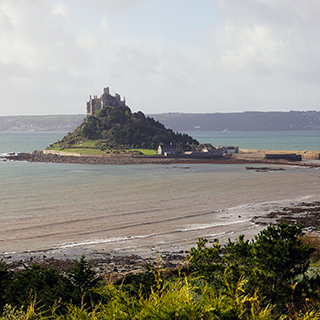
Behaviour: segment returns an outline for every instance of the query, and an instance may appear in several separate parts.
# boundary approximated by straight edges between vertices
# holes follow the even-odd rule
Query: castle
[[[104,87],[104,91],[100,98],[99,98],[95,95],[94,95],[93,99],[90,94],[90,99],[87,103],[87,116],[89,116],[93,114],[96,110],[100,110],[101,109],[105,106],[112,106],[125,107],[126,103],[125,98],[122,102],[120,95],[116,93],[116,95],[112,96],[109,91],[109,87],[105,88]]]

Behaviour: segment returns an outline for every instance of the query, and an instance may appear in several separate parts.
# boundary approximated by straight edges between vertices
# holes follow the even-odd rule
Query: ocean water
[[[50,144],[57,141],[58,139],[62,139],[67,132],[31,132],[27,131],[27,132],[14,131],[6,132],[0,131],[0,155],[5,154],[11,152],[21,153],[22,152],[31,152],[35,150],[42,150],[46,148]]]
[[[215,146],[224,145],[235,145],[240,147],[240,149],[256,149],[279,150],[283,150],[316,151],[320,150],[320,131],[309,131],[275,132],[229,132],[189,132],[189,134],[202,143],[211,143]]]
[[[252,235],[261,230],[249,220],[254,216],[264,214],[279,207],[290,205],[300,201],[319,200],[320,182],[320,173],[318,169],[303,168],[294,166],[285,166],[286,171],[260,172],[245,169],[245,165],[193,164],[157,165],[91,165],[35,163],[0,161],[0,252],[5,253],[56,248],[62,249],[73,248],[94,248],[99,250],[151,254],[159,250],[183,250],[195,244],[200,236],[225,241],[229,238],[235,238],[241,233]],[[43,148],[52,142],[62,138],[63,133],[14,133],[0,133],[0,153],[15,152],[27,152]],[[208,133],[204,133],[206,139],[209,139]]]

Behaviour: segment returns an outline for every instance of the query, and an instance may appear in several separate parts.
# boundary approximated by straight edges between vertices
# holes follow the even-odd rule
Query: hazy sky
[[[126,98],[128,106],[134,111],[140,110],[145,113],[180,112],[204,113],[223,112],[261,111],[320,110],[320,0],[314,0],[0,0],[0,115],[73,114],[85,113],[86,103],[90,94],[100,96],[104,87],[109,86],[112,94],[118,93]]]

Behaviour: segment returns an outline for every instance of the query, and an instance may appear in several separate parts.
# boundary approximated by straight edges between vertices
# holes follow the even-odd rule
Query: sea
[[[255,236],[262,228],[251,221],[252,217],[265,215],[269,212],[301,202],[319,201],[320,187],[320,172],[318,168],[291,166],[281,166],[281,171],[257,172],[246,169],[246,165],[208,164],[180,164],[98,165],[76,164],[37,163],[8,161],[0,161],[0,256],[23,252],[66,250],[70,248],[97,250],[122,254],[136,254],[147,256],[167,251],[174,252],[184,252],[196,244],[200,237],[223,243],[229,239],[234,240],[241,234],[245,234],[249,239]],[[221,145],[236,145],[243,149],[302,150],[315,151],[320,150],[320,132],[188,132],[201,143],[211,143],[216,146]],[[0,132],[0,154],[27,152],[42,150],[47,146],[63,137],[66,132]]]

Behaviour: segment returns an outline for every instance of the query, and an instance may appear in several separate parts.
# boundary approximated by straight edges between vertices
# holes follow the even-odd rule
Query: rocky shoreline
[[[1,157],[1,160],[6,161],[20,161],[35,162],[58,163],[89,164],[177,164],[182,163],[186,164],[199,163],[232,164],[260,164],[293,165],[319,167],[320,165],[320,161],[307,159],[300,161],[292,161],[281,159],[265,159],[264,154],[259,150],[255,153],[250,150],[250,153],[244,152],[237,154],[225,154],[221,157],[205,157],[201,158],[193,157],[176,157],[154,156],[140,156],[122,153],[118,154],[77,154],[58,152],[49,152],[45,151],[35,151],[31,153],[26,153],[12,154]]]
[[[147,265],[157,269],[160,266],[162,270],[173,270],[179,268],[183,268],[186,264],[186,253],[174,253],[164,252],[160,256],[145,258],[135,254],[127,255],[115,255],[111,253],[92,251],[86,255],[85,252],[81,255],[84,255],[87,261],[91,262],[94,269],[99,275],[116,280],[130,273],[136,274],[144,271]],[[35,264],[39,264],[57,268],[64,273],[68,272],[73,268],[75,260],[79,260],[81,256],[73,257],[68,256],[64,257],[56,256],[46,252],[25,252],[12,256],[4,256],[3,262],[7,263],[7,264],[11,270],[19,270],[25,266],[30,266]]]

